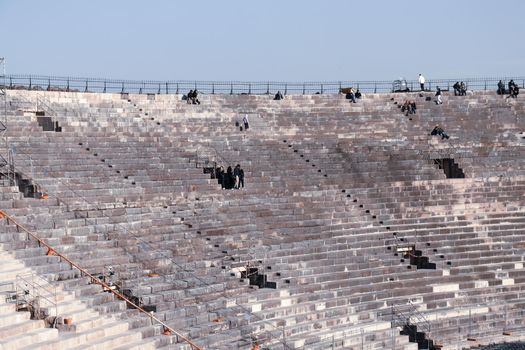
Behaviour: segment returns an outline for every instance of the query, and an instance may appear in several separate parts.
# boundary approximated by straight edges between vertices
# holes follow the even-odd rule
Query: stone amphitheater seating
[[[201,105],[188,105],[176,95],[134,95],[19,91],[9,91],[9,139],[16,152],[17,169],[48,195],[48,199],[26,198],[14,187],[1,187],[2,210],[91,273],[103,276],[111,266],[113,282],[141,305],[154,309],[157,317],[205,349],[250,349],[254,339],[269,349],[387,349],[414,349],[418,348],[390,324],[392,308],[412,307],[431,326],[428,336],[445,349],[525,338],[521,331],[524,305],[521,299],[525,281],[521,235],[525,226],[523,218],[523,139],[525,103],[481,91],[465,97],[445,96],[445,104],[437,106],[417,94],[371,94],[354,105],[337,95],[287,96],[284,101],[272,101],[269,96],[203,96]],[[19,271],[35,273],[60,290],[59,315],[72,318],[74,327],[46,328],[42,321],[28,319],[28,313],[15,312],[10,300],[0,305],[0,334],[25,337],[19,348],[192,349],[179,338],[162,335],[162,327],[95,285],[59,257],[50,255],[4,218],[0,235],[2,270],[0,286],[13,284]],[[243,191],[223,190],[202,167],[241,164],[245,171],[246,187]],[[61,132],[43,131],[32,107],[36,99],[45,99],[45,114],[60,124]],[[433,158],[453,158],[465,173],[465,179],[450,179],[432,162]],[[399,248],[412,245],[437,268],[419,270]],[[266,276],[277,288],[263,288],[250,282],[249,267]],[[417,99],[417,114],[406,117],[397,107],[406,98]],[[438,122],[452,137],[442,141],[427,134]],[[251,129],[242,132],[235,125],[248,113]],[[0,349],[12,347],[13,341],[1,337]]]

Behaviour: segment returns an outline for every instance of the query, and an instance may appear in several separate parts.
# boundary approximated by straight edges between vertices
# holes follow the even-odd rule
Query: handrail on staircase
[[[110,285],[99,279],[71,260],[66,256],[59,252],[50,245],[20,224],[11,216],[4,211],[0,209],[0,219],[6,218],[8,222],[11,222],[19,229],[38,242],[39,246],[45,246],[48,250],[48,255],[54,255],[59,257],[78,270],[82,274],[90,278],[92,282],[98,284],[108,291],[149,317],[151,320],[156,322],[164,327],[164,334],[169,335],[174,334],[192,347],[192,349],[199,350],[204,350],[194,343],[188,338],[183,335],[178,331],[169,326],[161,320],[134,303],[118,291],[112,289]]]
[[[35,280],[35,278],[42,281],[47,283],[47,281],[41,277],[36,274],[32,273],[30,274],[20,274],[16,276],[16,282],[15,286],[16,292],[17,306],[18,308],[18,300],[19,296],[18,289],[20,284],[24,284],[23,289],[25,295],[33,296],[36,299],[42,298],[48,302],[55,310],[55,317],[58,316],[57,293],[56,285],[51,289],[52,286],[47,287]],[[43,291],[48,295],[52,296],[54,300],[52,300],[47,296],[45,296],[40,292]],[[25,287],[32,288],[32,294],[30,290],[26,290]]]

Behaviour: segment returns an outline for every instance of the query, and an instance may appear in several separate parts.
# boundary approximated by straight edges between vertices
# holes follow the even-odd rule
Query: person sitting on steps
[[[460,83],[459,90],[460,96],[466,96],[466,89],[467,91],[465,83],[463,81]]]
[[[190,90],[187,95],[186,98],[187,104],[191,104],[192,102],[193,94],[193,90]]]
[[[353,88],[350,88],[350,90],[348,94],[348,98],[351,99],[352,103],[356,103],[356,98]]]
[[[274,100],[280,100],[284,99],[284,98],[281,92],[279,90],[275,95]]]
[[[519,88],[517,84],[515,84],[513,80],[511,80],[508,85],[509,85],[509,96],[506,98],[513,97],[511,98],[516,98],[519,93]]]
[[[196,88],[193,92],[193,96],[192,101],[193,104],[199,104],[200,106],[200,102],[197,97],[198,97],[198,92]]]
[[[355,93],[355,97],[356,99],[360,99],[362,98],[362,94],[359,90],[358,88]]]
[[[437,124],[436,124],[434,128],[431,132],[430,135],[433,136],[441,136],[443,140],[444,139],[449,139],[449,135],[445,133],[443,129]]]
[[[439,105],[443,103],[442,100],[442,95],[441,90],[438,85],[437,90],[435,95],[437,99],[435,100],[437,101],[435,101],[437,105]]]

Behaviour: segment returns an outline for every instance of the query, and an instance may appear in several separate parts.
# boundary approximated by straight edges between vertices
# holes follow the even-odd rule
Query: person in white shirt
[[[246,113],[243,118],[244,128],[246,131],[249,127],[249,123],[248,116]]]
[[[421,89],[421,91],[424,91],[424,87],[425,81],[424,75],[423,77],[422,74],[419,74],[419,79],[418,79]]]

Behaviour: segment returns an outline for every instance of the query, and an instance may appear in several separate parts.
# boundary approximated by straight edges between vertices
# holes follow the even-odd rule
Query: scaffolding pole
[[[6,82],[6,61],[4,57],[0,57],[0,105],[1,103],[0,112],[0,143],[1,141],[0,150],[0,184],[4,186],[15,186],[14,157],[12,152],[9,147],[7,128],[7,95],[6,91],[7,87]]]

